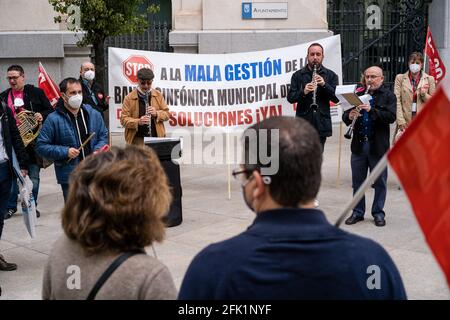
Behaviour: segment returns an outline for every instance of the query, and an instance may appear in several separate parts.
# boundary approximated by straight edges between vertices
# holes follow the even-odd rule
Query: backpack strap
[[[132,251],[126,252],[122,254],[113,261],[100,277],[97,281],[94,286],[91,290],[87,298],[87,300],[94,300],[98,292],[113,273],[117,268],[129,258],[135,255],[140,254],[144,254],[146,253],[142,250],[134,250],[136,251]]]

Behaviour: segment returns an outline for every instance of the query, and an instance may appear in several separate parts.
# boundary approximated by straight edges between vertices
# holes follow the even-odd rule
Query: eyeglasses
[[[236,169],[232,171],[232,173],[233,177],[240,183],[242,187],[245,187],[249,181],[253,178],[253,176],[252,172],[256,170],[244,169]],[[264,184],[269,185],[271,182],[271,177],[267,176],[263,176],[262,179]]]
[[[249,182],[253,175],[249,176],[248,175],[252,173],[252,170],[244,169],[236,169],[232,171],[232,174],[234,178],[235,179],[242,185],[240,186],[244,186]]]
[[[17,76],[7,77],[5,78],[9,81],[14,80],[16,80],[20,77],[22,77],[22,74],[21,76]]]

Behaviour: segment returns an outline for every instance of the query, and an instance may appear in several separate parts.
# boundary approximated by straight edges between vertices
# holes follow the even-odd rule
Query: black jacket
[[[28,170],[29,159],[27,154],[21,137],[11,110],[6,104],[0,100],[0,108],[1,134],[3,138],[4,146],[9,159],[10,159],[11,171],[14,172],[12,168],[12,148],[14,148],[20,168],[23,169]]]
[[[28,84],[24,86],[24,99],[25,109],[29,110],[34,112],[41,113],[44,119],[45,120],[48,115],[54,110],[51,105],[43,90],[32,85]],[[11,87],[0,94],[0,97],[6,104],[8,100],[8,96],[11,92]]]
[[[303,118],[312,124],[318,131],[321,137],[328,137],[332,135],[332,127],[330,111],[330,100],[336,103],[339,101],[335,95],[335,90],[338,83],[338,76],[332,71],[322,66],[317,73],[324,78],[325,86],[318,86],[316,94],[316,102],[318,106],[318,111],[314,112],[310,107],[313,100],[313,93],[309,93],[308,95],[304,95],[304,89],[306,85],[312,81],[312,69],[311,71],[307,65],[305,67],[297,71],[292,75],[290,88],[288,93],[287,100],[291,103],[297,103],[296,116]]]
[[[54,110],[45,94],[43,90],[32,85],[28,84],[24,86],[24,109],[39,113],[43,116],[44,121],[50,113],[54,111]],[[37,164],[36,155],[34,148],[35,140],[26,147],[30,163]],[[11,87],[0,94],[0,97],[7,105],[8,97],[11,93]]]
[[[370,118],[372,121],[373,134],[370,140],[370,153],[378,157],[383,156],[389,148],[390,144],[390,124],[396,122],[396,106],[397,102],[396,97],[387,87],[383,85],[372,94],[374,101],[374,107],[372,107],[369,113]],[[351,149],[352,153],[358,154],[362,152],[362,147],[363,139],[361,136],[360,132],[362,121],[362,116],[355,123],[351,145]],[[350,109],[343,113],[342,119],[347,126],[351,124],[352,122],[349,117]]]
[[[88,86],[80,76],[79,80],[82,84],[83,98],[83,104],[88,104],[98,111],[103,115],[103,112],[108,109],[108,105],[106,102],[106,95],[101,85],[94,80],[90,90]],[[97,101],[94,101],[91,94],[95,95]]]

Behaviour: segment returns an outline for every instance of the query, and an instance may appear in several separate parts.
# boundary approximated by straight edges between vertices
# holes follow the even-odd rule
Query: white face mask
[[[89,70],[85,72],[83,77],[87,80],[90,81],[92,81],[95,77],[95,72],[91,70]]]
[[[410,71],[414,74],[419,72],[421,70],[421,66],[418,64],[410,64],[409,67]]]
[[[68,99],[68,103],[71,108],[75,109],[79,109],[82,103],[83,97],[81,94],[77,94],[77,95],[72,96]]]
[[[24,106],[24,102],[23,99],[19,98],[15,98],[14,101],[14,106],[15,108],[19,108]]]

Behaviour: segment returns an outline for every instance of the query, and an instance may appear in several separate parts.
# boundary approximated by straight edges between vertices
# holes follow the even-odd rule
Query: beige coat
[[[87,255],[79,244],[63,235],[54,244],[44,270],[42,296],[44,300],[52,299],[65,300],[83,300],[87,298],[92,288],[103,273],[120,253],[106,252],[91,255]],[[120,299],[129,300],[173,300],[177,298],[177,291],[172,277],[167,267],[158,260],[148,255],[137,254],[125,261],[111,276],[104,284],[96,296],[96,300],[116,300]]]
[[[412,118],[413,90],[409,76],[409,71],[403,74],[398,74],[395,79],[395,94],[397,98],[397,127],[401,125],[406,125],[410,123]],[[417,92],[417,112],[420,112],[422,108],[425,103],[431,96],[435,90],[435,79],[431,76],[425,73],[424,73],[418,85]],[[427,83],[429,84],[429,88],[427,93],[423,97],[420,93],[420,89]]]
[[[125,129],[125,140],[127,144],[143,145],[143,137],[135,137],[138,129],[139,117],[139,101],[137,91],[137,89],[135,89],[127,95],[123,102],[120,120]],[[151,106],[157,110],[157,115],[155,120],[156,126],[157,137],[165,137],[165,128],[163,122],[169,120],[169,109],[161,93],[156,90],[151,90]]]

